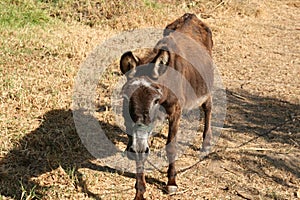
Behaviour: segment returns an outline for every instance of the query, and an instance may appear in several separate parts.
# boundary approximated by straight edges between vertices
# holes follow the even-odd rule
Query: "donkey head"
[[[154,127],[156,120],[161,118],[163,116],[164,110],[161,105],[164,100],[163,87],[156,83],[155,80],[166,71],[166,66],[169,61],[169,53],[166,51],[161,51],[148,63],[144,63],[131,52],[127,52],[121,57],[120,64],[120,68],[123,74],[127,75],[127,81],[122,88],[123,102],[123,115],[125,122],[126,130],[129,140],[126,150],[127,158],[134,160],[144,160],[149,155],[150,151],[148,141]]]

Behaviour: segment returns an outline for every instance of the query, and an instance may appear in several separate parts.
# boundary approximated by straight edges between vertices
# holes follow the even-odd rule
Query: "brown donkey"
[[[125,153],[129,159],[136,161],[136,200],[144,199],[143,195],[146,189],[146,184],[144,172],[144,163],[150,152],[148,140],[155,125],[155,121],[163,114],[167,119],[169,123],[169,128],[166,146],[167,157],[169,161],[167,191],[172,194],[177,191],[175,162],[176,156],[176,136],[179,126],[180,117],[183,109],[191,109],[201,105],[205,114],[205,124],[201,151],[208,152],[210,148],[212,135],[211,128],[211,119],[212,101],[211,92],[213,84],[213,64],[211,54],[213,44],[212,39],[212,34],[209,28],[193,14],[187,13],[166,27],[163,38],[159,41],[149,55],[143,58],[139,58],[131,52],[127,52],[122,55],[120,62],[120,68],[123,74],[127,75],[127,81],[122,88],[123,102],[123,116],[125,120],[126,131],[129,139]]]

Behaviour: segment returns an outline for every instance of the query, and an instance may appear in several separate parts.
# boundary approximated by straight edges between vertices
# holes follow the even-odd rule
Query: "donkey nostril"
[[[128,151],[131,152],[135,153],[135,151],[131,146]]]
[[[150,150],[149,149],[147,146],[145,153],[148,154]]]

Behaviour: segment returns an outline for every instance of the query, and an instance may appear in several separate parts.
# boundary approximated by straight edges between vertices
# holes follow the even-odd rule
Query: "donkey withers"
[[[146,183],[144,173],[144,163],[150,152],[148,140],[155,125],[155,120],[164,114],[169,123],[169,129],[166,144],[167,157],[169,162],[168,173],[167,192],[172,193],[177,191],[175,162],[176,156],[176,135],[178,131],[181,114],[184,109],[191,109],[201,105],[205,114],[205,124],[203,138],[202,151],[208,152],[210,148],[212,135],[211,128],[211,119],[212,101],[211,92],[213,84],[213,65],[211,53],[213,43],[210,29],[200,20],[193,14],[187,13],[166,27],[163,38],[159,40],[155,47],[146,57],[140,58],[135,55],[131,52],[127,52],[122,55],[120,62],[120,68],[122,73],[126,75],[127,81],[122,88],[123,102],[123,114],[125,121],[126,130],[129,140],[127,145],[126,152],[128,158],[136,161],[136,194],[135,199],[144,199],[143,195],[146,189]]]

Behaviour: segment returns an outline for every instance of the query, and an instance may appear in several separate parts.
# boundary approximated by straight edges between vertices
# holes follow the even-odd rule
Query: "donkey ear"
[[[136,56],[135,57],[131,51],[129,51],[125,53],[121,56],[120,63],[120,69],[123,74],[125,74],[131,70],[131,71],[128,75],[128,77],[133,77],[135,73],[135,68],[137,65],[139,60]]]
[[[169,51],[161,49],[158,54],[156,58],[155,64],[153,69],[152,76],[153,78],[157,78],[166,72],[167,68],[167,66],[169,63],[170,58],[170,54]]]

